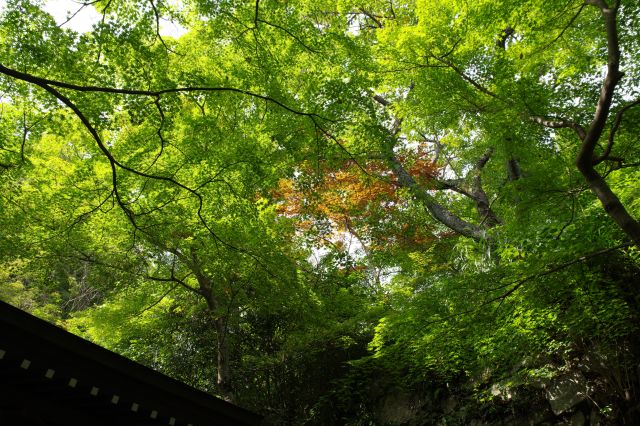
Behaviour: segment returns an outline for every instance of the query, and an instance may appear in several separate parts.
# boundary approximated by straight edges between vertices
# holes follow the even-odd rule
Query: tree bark
[[[433,217],[439,222],[461,235],[471,238],[477,241],[486,240],[487,238],[486,229],[468,222],[458,217],[441,205],[423,188],[414,179],[404,168],[392,151],[388,156],[388,161],[391,168],[398,180],[399,185],[410,190],[411,194],[417,199],[421,201],[428,212]]]
[[[386,142],[386,159],[400,186],[408,189],[416,199],[421,201],[429,214],[437,221],[459,234],[478,241],[486,240],[488,236],[485,227],[492,227],[500,223],[499,219],[493,214],[487,197],[481,185],[480,172],[492,154],[492,150],[476,164],[477,178],[471,193],[465,190],[458,185],[449,185],[445,182],[435,181],[440,187],[454,190],[474,200],[484,225],[475,225],[460,218],[440,204],[421,186],[415,180],[406,170],[393,151],[396,144],[396,137],[400,131],[402,123],[402,118],[395,117],[390,130],[389,138]],[[374,95],[373,99],[385,107],[390,106],[390,102],[378,95]],[[472,192],[477,190],[477,196]],[[412,83],[410,90],[414,87]]]
[[[220,316],[215,319],[215,323],[217,344],[217,385],[218,389],[222,394],[225,400],[229,402],[234,402],[235,398],[231,381],[232,376],[229,361],[229,347],[227,337],[227,316]]]
[[[232,374],[229,362],[229,351],[227,323],[227,315],[220,315],[218,301],[214,293],[213,285],[210,278],[203,272],[194,256],[193,262],[190,262],[190,268],[193,272],[198,282],[200,294],[204,297],[215,324],[217,351],[217,389],[225,400],[229,402],[234,402],[235,398],[233,391],[232,380]]]
[[[600,8],[604,19],[607,36],[607,46],[608,56],[607,73],[600,94],[594,117],[582,140],[582,144],[576,160],[576,165],[590,187],[602,204],[605,211],[615,222],[632,240],[636,246],[640,247],[640,223],[630,215],[605,180],[595,169],[596,160],[594,153],[597,143],[601,137],[608,118],[615,89],[622,76],[619,68],[620,54],[617,30],[617,22],[616,15],[618,10],[619,0],[611,8],[601,0],[594,0],[587,2]]]
[[[507,177],[509,181],[514,181],[519,180],[522,176],[522,172],[518,160],[512,156],[507,162]]]
[[[489,148],[481,158],[477,162],[473,170],[472,189],[471,193],[476,205],[476,209],[483,225],[488,228],[492,228],[502,223],[492,209],[487,195],[482,186],[481,172],[493,153],[493,148]]]

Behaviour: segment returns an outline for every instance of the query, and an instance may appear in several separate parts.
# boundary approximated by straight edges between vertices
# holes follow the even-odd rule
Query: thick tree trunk
[[[603,177],[589,164],[583,164],[578,161],[578,166],[586,181],[591,189],[596,195],[602,204],[605,211],[614,221],[631,239],[637,247],[640,247],[640,223],[631,216],[615,194],[610,188]]]
[[[230,356],[227,327],[227,317],[224,315],[220,315],[219,309],[220,307],[213,290],[213,285],[210,278],[199,267],[198,262],[194,255],[190,267],[197,279],[199,287],[199,292],[205,299],[209,310],[214,320],[216,336],[217,350],[217,389],[225,400],[229,402],[234,402],[234,396],[232,382],[232,374],[229,362]]]
[[[217,385],[219,390],[228,402],[234,402],[234,397],[231,381],[232,376],[229,361],[229,349],[227,335],[227,317],[219,317],[215,319],[215,323],[217,343]]]
[[[602,175],[595,169],[596,165],[607,159],[612,149],[617,128],[615,123],[609,134],[607,147],[602,155],[596,156],[594,152],[598,142],[601,138],[609,116],[615,90],[623,75],[620,69],[620,56],[619,41],[617,31],[617,13],[620,4],[619,0],[614,0],[614,5],[610,8],[605,0],[586,0],[585,4],[595,6],[600,9],[604,21],[607,38],[607,73],[605,77],[592,121],[586,130],[576,122],[562,118],[558,119],[550,119],[543,117],[535,116],[530,118],[535,122],[549,128],[570,128],[574,130],[582,142],[576,160],[576,166],[583,176],[586,182],[600,201],[605,211],[636,246],[640,247],[640,222],[631,216],[611,189]],[[623,112],[631,106],[637,105],[638,100],[619,111],[617,121]]]
[[[440,204],[421,186],[416,181],[407,171],[395,155],[393,149],[397,142],[396,138],[401,129],[402,118],[395,118],[390,130],[390,135],[387,146],[386,160],[401,186],[410,190],[413,196],[422,203],[427,212],[437,221],[459,234],[478,241],[487,240],[486,229],[493,227],[501,223],[499,219],[492,210],[487,196],[482,187],[480,172],[492,154],[494,149],[489,149],[476,165],[473,184],[470,192],[457,185],[449,185],[444,182],[435,182],[443,188],[452,189],[470,198],[474,201],[481,220],[481,225],[476,225],[466,221],[456,215]],[[391,103],[380,96],[376,95],[374,99],[386,108]],[[410,90],[414,87],[412,83]]]
[[[615,222],[632,240],[640,248],[640,223],[631,216],[610,188],[604,178],[595,170],[596,160],[594,153],[595,148],[602,135],[610,110],[615,89],[622,76],[619,69],[620,55],[616,17],[619,3],[617,1],[614,7],[608,7],[603,0],[592,0],[587,2],[600,8],[604,19],[607,36],[607,44],[608,58],[607,71],[593,119],[582,140],[582,144],[576,160],[576,165],[591,189],[599,199],[607,213]],[[610,145],[613,145],[613,135],[611,135]]]

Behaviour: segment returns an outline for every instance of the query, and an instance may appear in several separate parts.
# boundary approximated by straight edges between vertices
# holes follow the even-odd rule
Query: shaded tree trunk
[[[219,390],[223,395],[225,400],[232,402],[235,400],[231,381],[232,377],[229,361],[229,348],[227,336],[227,317],[219,317],[215,319],[216,336],[217,342],[217,385]]]
[[[229,341],[228,343],[227,315],[220,315],[220,305],[214,293],[213,285],[210,278],[201,270],[194,255],[194,261],[191,265],[191,269],[196,277],[199,285],[199,293],[203,296],[206,301],[208,309],[214,321],[217,347],[217,389],[226,401],[231,402],[235,400],[232,383],[232,373],[229,362],[230,358]]]
[[[640,248],[640,223],[630,215],[605,180],[594,168],[597,163],[604,160],[610,151],[614,140],[613,129],[609,139],[609,144],[606,155],[601,158],[595,158],[594,153],[595,148],[602,135],[610,110],[615,89],[623,74],[619,71],[620,54],[616,18],[619,2],[612,7],[608,7],[602,0],[593,0],[588,3],[599,7],[603,16],[607,37],[607,46],[608,56],[607,71],[600,94],[594,117],[582,140],[582,144],[576,160],[576,165],[591,189],[600,201],[605,211],[615,222],[632,240]]]

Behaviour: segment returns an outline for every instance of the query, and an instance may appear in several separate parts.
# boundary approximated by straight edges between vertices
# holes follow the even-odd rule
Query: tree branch
[[[573,130],[578,136],[583,141],[586,136],[586,132],[584,128],[579,124],[570,120],[562,118],[550,118],[539,116],[531,116],[530,118],[532,121],[545,127],[557,129],[560,128],[568,128]]]
[[[181,286],[189,291],[197,294],[200,296],[202,296],[201,292],[197,289],[190,286],[184,282],[184,279],[188,277],[191,273],[186,276],[182,279],[175,277],[172,270],[171,278],[157,277],[150,275],[145,275],[144,277],[150,280],[160,282],[171,282],[176,283],[176,286]],[[171,290],[172,290],[176,287],[174,286]],[[167,295],[165,294],[163,298]]]
[[[433,218],[442,224],[459,234],[473,239],[478,241],[487,239],[486,231],[482,228],[466,221],[457,216],[441,205],[423,188],[414,179],[404,168],[400,162],[391,151],[388,156],[388,162],[392,170],[396,176],[400,185],[410,190],[413,196],[422,202],[424,206]]]
[[[145,313],[144,312],[148,311],[156,306],[160,303],[172,292],[181,284],[175,284],[164,293],[154,302],[144,308],[135,315],[135,317],[138,317]]]
[[[499,296],[482,302],[479,306],[436,319],[422,324],[426,325],[440,323],[465,315],[472,314],[479,311],[489,305],[495,302],[500,301],[499,305],[497,306],[496,311],[501,307],[504,300],[520,288],[527,282],[539,277],[552,274],[575,264],[591,258],[603,255],[611,252],[617,250],[634,245],[634,242],[628,242],[610,248],[597,251],[580,257],[580,258],[569,261],[557,266],[553,266],[542,272],[531,275],[512,283],[492,289],[495,290],[516,284],[515,286]],[[418,332],[409,338],[414,338]]]
[[[272,277],[277,277],[266,265],[264,261],[257,255],[223,240],[214,232],[203,215],[204,200],[200,193],[170,177],[155,175],[133,169],[118,161],[111,153],[102,140],[97,131],[88,119],[72,101],[52,86],[84,92],[97,92],[130,95],[150,96],[157,99],[164,94],[186,92],[230,92],[242,94],[274,103],[284,109],[297,115],[307,117],[313,122],[315,127],[332,140],[355,160],[342,144],[318,123],[318,119],[331,121],[316,114],[299,111],[289,107],[273,98],[240,89],[219,87],[189,87],[154,91],[122,89],[92,86],[82,86],[38,77],[8,68],[0,63],[0,73],[34,84],[44,89],[72,110],[89,132],[103,154],[108,160],[111,168],[113,192],[118,205],[123,211],[134,228],[142,232],[149,237],[150,233],[139,227],[135,219],[135,214],[122,199],[118,190],[117,181],[117,170],[121,169],[141,177],[167,182],[184,190],[197,198],[198,202],[197,216],[199,221],[216,242],[232,250],[249,256]],[[363,172],[367,173],[362,167]]]
[[[165,42],[163,38],[160,33],[160,21],[161,17],[156,5],[155,6],[154,0],[149,0],[149,4],[150,4],[155,17],[156,27],[156,36],[160,41],[167,51],[173,53],[177,53],[169,47]]]
[[[461,78],[469,83],[478,90],[483,93],[491,97],[501,101],[504,101],[500,96],[493,92],[476,81],[470,77],[454,64],[450,61],[442,57],[431,55],[434,59],[446,65],[461,77]]]
[[[255,3],[255,8],[254,23],[254,27],[257,28],[258,26],[258,22],[260,21],[259,16],[259,6],[260,0],[256,0]]]
[[[466,221],[454,214],[436,201],[434,197],[429,194],[427,190],[420,186],[407,170],[403,166],[393,151],[397,141],[397,134],[401,131],[402,118],[395,118],[391,130],[389,130],[389,140],[386,147],[387,151],[384,158],[390,167],[397,179],[399,185],[410,190],[413,196],[422,202],[424,207],[433,218],[442,224],[459,234],[473,239],[477,241],[488,239],[485,229]],[[441,185],[443,189],[450,189],[469,197],[477,203],[477,200],[473,193],[467,191],[459,185],[453,185],[453,181],[440,181],[434,178],[434,182]],[[389,101],[379,95],[374,95],[374,100],[387,108],[390,104]],[[479,164],[481,169],[488,160],[488,156],[485,161],[481,161]],[[490,208],[487,201],[487,208]],[[484,190],[480,193],[484,194]]]
[[[544,271],[526,277],[513,283],[507,285],[513,285],[513,287],[502,294],[484,303],[485,305],[500,300],[502,301],[519,289],[523,285],[527,282],[543,276],[549,275],[586,260],[606,254],[616,250],[632,246],[634,242],[626,242],[613,247],[596,251],[582,256],[576,259],[571,260],[555,266],[550,266]]]
[[[617,30],[617,16],[619,0],[610,9],[603,0],[587,0],[587,4],[595,5],[600,9],[603,17],[607,39],[607,72],[603,83],[593,119],[582,140],[582,144],[576,159],[576,165],[590,187],[600,201],[605,211],[628,236],[640,247],[640,223],[632,217],[609,186],[605,180],[595,169],[598,159],[594,155],[595,148],[602,134],[608,118],[615,90],[623,74],[619,69],[620,61],[620,51]],[[608,145],[612,145],[612,138],[615,133],[612,128]],[[606,156],[610,150],[608,146],[605,152]]]
[[[381,21],[372,13],[362,7],[358,10],[363,14],[374,22],[377,28],[383,28],[383,25]]]
[[[618,111],[615,117],[614,122],[608,136],[608,142],[607,146],[602,154],[594,160],[594,165],[599,164],[604,161],[608,158],[614,145],[615,135],[618,130],[622,120],[623,114],[631,108],[640,105],[640,99],[638,99],[626,105]]]
[[[485,224],[489,229],[502,223],[495,213],[492,209],[487,195],[482,185],[481,173],[484,167],[491,157],[494,151],[493,147],[489,147],[485,152],[481,158],[476,163],[473,170],[472,187],[471,193],[476,205],[476,209],[479,215],[482,219],[481,223]]]
[[[263,19],[258,19],[257,22],[260,22],[277,29],[285,33],[295,40],[307,50],[312,53],[319,53],[318,50],[312,48],[305,43],[297,36],[287,29],[279,25]]]
[[[551,41],[538,51],[543,51],[561,38],[568,29],[572,26],[575,21],[579,16],[587,5],[586,1],[585,3],[580,6],[578,10],[565,26],[563,28],[559,34]]]
[[[263,95],[243,89],[228,87],[185,87],[155,90],[124,89],[107,87],[93,86],[85,86],[43,78],[39,77],[12,69],[0,64],[0,73],[28,82],[41,86],[44,85],[68,89],[81,92],[93,92],[108,93],[126,95],[147,96],[157,98],[166,94],[196,92],[228,92],[241,94],[266,101],[274,104],[296,115],[314,118],[318,118],[324,121],[332,121],[315,113],[309,113],[295,109],[269,96]]]

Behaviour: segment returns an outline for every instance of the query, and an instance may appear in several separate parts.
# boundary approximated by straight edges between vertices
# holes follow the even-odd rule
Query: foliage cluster
[[[213,394],[263,413],[272,424],[452,424],[569,421],[579,413],[593,423],[631,422],[640,409],[640,340],[640,222],[640,88],[639,5],[625,0],[309,1],[98,0],[77,6],[96,9],[103,17],[90,32],[79,34],[68,24],[56,23],[38,0],[7,0],[0,23],[0,298],[117,352]],[[585,400],[560,410],[551,400],[552,391],[568,374],[585,378]],[[173,20],[186,30],[179,38],[161,33],[163,20]]]

